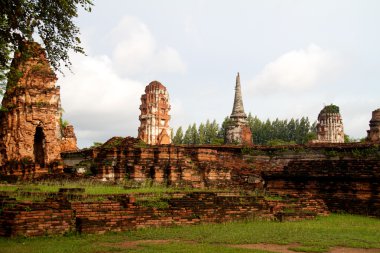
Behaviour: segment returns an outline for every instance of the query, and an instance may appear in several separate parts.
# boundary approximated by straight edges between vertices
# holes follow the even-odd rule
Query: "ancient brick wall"
[[[59,234],[76,231],[82,233],[102,233],[110,231],[123,231],[136,228],[181,225],[188,225],[211,222],[216,223],[256,217],[264,219],[295,220],[309,218],[314,218],[317,214],[326,215],[326,210],[323,204],[301,198],[293,200],[267,200],[263,197],[225,193],[196,192],[191,194],[175,193],[169,198],[159,199],[166,205],[159,207],[148,206],[145,201],[137,201],[134,197],[126,195],[119,195],[111,196],[110,200],[100,201],[89,201],[85,199],[83,201],[69,202],[63,199],[34,203],[27,202],[21,203],[8,199],[2,199],[2,212],[0,216],[0,236],[35,236]],[[286,213],[285,210],[290,208],[294,209],[292,213]]]
[[[297,194],[308,193],[318,199],[323,199],[330,211],[337,212],[341,211],[358,214],[369,215],[380,217],[380,161],[369,159],[330,159],[332,160],[312,161],[292,161],[280,171],[268,171],[263,173],[263,177],[266,182],[266,188],[277,194]]]
[[[47,201],[38,203],[24,202],[25,203],[15,201],[10,199],[4,199],[4,197],[0,197],[1,210],[0,219],[0,236],[40,236],[58,234],[62,234],[73,231],[75,220],[74,214],[69,203],[67,201],[59,200]]]
[[[163,183],[175,186],[188,186],[198,188],[221,188],[233,190],[237,189],[269,191],[281,195],[292,193],[299,194],[310,194],[315,195],[317,199],[325,199],[328,206],[332,211],[344,211],[379,216],[379,202],[380,162],[380,155],[379,146],[375,144],[322,144],[283,146],[276,147],[262,146],[247,147],[237,146],[144,146],[136,145],[136,142],[121,142],[120,146],[112,145],[108,148],[100,148],[94,161],[97,169],[97,176],[104,179],[121,180],[127,178],[140,182],[148,180],[159,183]]]
[[[156,208],[140,206],[134,203],[134,199],[128,198],[124,201],[110,201],[98,203],[91,203],[81,202],[73,203],[73,209],[75,210],[77,219],[77,230],[84,233],[96,233],[110,231],[121,231],[136,228],[159,226],[184,225],[197,224],[204,222],[220,222],[239,219],[259,215],[267,208],[256,202],[256,197],[251,197],[239,198],[239,202],[234,198],[219,197],[212,193],[195,193],[179,198],[175,198],[167,200],[168,208]]]

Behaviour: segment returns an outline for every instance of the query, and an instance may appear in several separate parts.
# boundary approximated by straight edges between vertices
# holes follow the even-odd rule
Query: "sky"
[[[223,0],[138,0],[95,0],[91,14],[81,10],[75,22],[80,29],[82,43],[87,55],[71,54],[73,73],[66,71],[64,76],[60,75],[57,83],[61,88],[61,98],[64,111],[63,118],[74,125],[79,147],[89,147],[95,142],[104,142],[114,136],[137,136],[140,99],[147,84],[156,79],[166,86],[170,94],[171,116],[170,126],[176,130],[180,125],[186,129],[189,124],[204,122],[208,119],[221,123],[225,117],[230,115],[232,110],[236,73],[240,72],[245,111],[264,120],[285,119],[307,117],[314,122],[323,107],[332,103],[339,106],[343,120],[345,133],[354,138],[365,137],[372,111],[380,107],[380,0],[237,0],[231,1]]]

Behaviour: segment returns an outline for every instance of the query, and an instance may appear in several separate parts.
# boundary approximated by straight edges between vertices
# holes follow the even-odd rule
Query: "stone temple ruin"
[[[127,179],[134,183],[153,183],[200,189],[211,188],[219,191],[175,192],[158,200],[168,204],[161,208],[145,205],[130,194],[96,195],[96,200],[87,195],[76,192],[79,188],[67,188],[57,193],[33,192],[33,196],[45,197],[45,201],[29,202],[18,201],[7,193],[1,193],[2,209],[0,213],[0,236],[37,236],[70,232],[89,233],[103,233],[109,231],[121,231],[144,227],[198,224],[202,222],[221,222],[254,217],[262,219],[290,220],[307,219],[333,212],[342,212],[380,217],[380,163],[379,134],[380,110],[373,111],[367,143],[343,143],[344,137],[342,120],[337,106],[326,106],[318,116],[318,144],[271,146],[251,145],[251,133],[243,106],[239,73],[236,79],[235,100],[226,135],[226,143],[243,145],[161,145],[170,143],[169,112],[170,108],[168,91],[161,83],[154,81],[149,84],[141,98],[141,124],[138,130],[138,138],[113,137],[102,145],[77,151],[73,126],[64,126],[61,121],[60,90],[55,84],[57,78],[49,66],[44,52],[38,44],[27,43],[32,56],[26,59],[17,54],[12,64],[21,74],[14,80],[10,79],[2,104],[3,109],[0,114],[0,179],[12,179],[28,175],[38,177],[37,168],[52,168],[52,172],[62,172],[62,167],[71,172],[70,177],[81,171],[87,172],[93,179],[119,181]],[[76,196],[69,201],[69,195]],[[47,169],[38,171],[48,173]]]
[[[226,129],[225,143],[230,144],[239,144],[252,145],[252,135],[251,130],[247,122],[247,117],[244,111],[241,89],[240,76],[238,72],[236,79],[235,95],[232,113],[231,112],[230,120],[231,120]]]
[[[369,126],[370,126],[370,130],[367,130],[367,139],[365,140],[372,142],[380,142],[380,108],[372,112],[372,118],[371,118]]]
[[[344,143],[344,134],[343,127],[342,118],[339,111],[339,107],[335,105],[330,105],[324,107],[321,111],[318,116],[317,133],[317,140],[312,141],[315,143]]]
[[[15,71],[15,75],[10,78],[7,87],[2,103],[2,109],[0,113],[0,164],[3,168],[6,167],[7,163],[19,161],[23,164],[34,164],[36,168],[45,168],[55,162],[57,167],[61,159],[61,152],[77,150],[76,139],[74,132],[73,126],[62,126],[62,111],[60,99],[60,87],[55,86],[57,79],[47,60],[44,50],[36,43],[27,42],[24,46],[23,52],[27,52],[26,54],[16,53],[11,66]]]
[[[145,142],[147,144],[153,145],[170,144],[171,142],[171,130],[169,126],[169,122],[170,118],[169,112],[171,108],[169,102],[169,95],[167,89],[159,81],[154,81],[145,87],[145,93],[141,97],[141,107],[140,105],[141,114],[139,117],[141,124],[138,130],[138,138]]]

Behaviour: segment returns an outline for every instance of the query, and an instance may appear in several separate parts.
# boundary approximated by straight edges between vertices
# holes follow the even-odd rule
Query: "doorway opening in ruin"
[[[149,172],[149,178],[154,180],[155,178],[155,168],[154,167],[150,167]]]
[[[45,136],[43,132],[43,128],[41,126],[37,126],[34,138],[34,153],[35,163],[40,165],[41,168],[45,167]]]
[[[167,164],[164,169],[164,179],[166,182],[166,183],[168,187],[171,183],[171,173],[170,166],[171,165]]]

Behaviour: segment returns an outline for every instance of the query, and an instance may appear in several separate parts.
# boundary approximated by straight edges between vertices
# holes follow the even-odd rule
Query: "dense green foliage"
[[[340,111],[339,107],[333,104],[329,105],[328,105],[323,108],[321,112],[322,113],[340,113]]]
[[[209,119],[205,123],[201,123],[198,128],[195,123],[193,125],[189,125],[184,135],[182,127],[178,128],[174,136],[172,137],[173,143],[178,144],[223,144],[223,135],[220,131],[219,126],[214,119],[211,123]]]
[[[66,120],[63,120],[62,116],[60,119],[60,123],[61,129],[62,129],[66,128],[69,124],[70,123]]]
[[[252,117],[250,113],[248,117],[248,122],[252,132],[253,143],[258,144],[281,144],[292,143],[303,144],[308,142],[316,137],[316,123],[310,124],[308,117],[303,117],[300,119],[281,120],[277,119],[273,121],[268,120],[262,121],[256,117]]]
[[[333,214],[328,217],[320,217],[316,220],[308,220],[296,222],[251,221],[216,224],[208,224],[191,226],[142,229],[120,233],[110,233],[103,235],[70,235],[63,237],[17,238],[0,238],[0,244],[1,252],[5,253],[40,252],[76,252],[80,253],[91,252],[133,252],[137,253],[158,252],[218,252],[222,253],[229,252],[272,252],[252,249],[239,249],[239,244],[271,243],[276,244],[300,244],[289,246],[298,251],[315,252],[326,252],[332,247],[380,248],[380,220],[372,218],[350,215],[341,215]]]
[[[47,54],[48,59],[50,63],[55,70],[60,70],[61,63],[70,68],[69,49],[75,52],[84,53],[84,49],[80,46],[79,29],[74,23],[72,19],[78,16],[78,6],[82,7],[87,11],[91,11],[92,0],[61,0],[57,1],[43,0],[2,0],[0,3],[0,83],[4,89],[6,78],[6,74],[9,70],[12,53],[16,52],[26,41],[33,41],[33,37],[38,37],[42,42]]]
[[[293,143],[304,144],[316,137],[315,129],[316,123],[310,124],[308,117],[303,117],[300,119],[281,120],[277,119],[273,121],[269,120],[263,121],[249,114],[247,120],[252,132],[252,139],[254,144],[276,145]],[[184,135],[182,127],[179,127],[172,139],[174,144],[223,144],[226,128],[230,124],[230,120],[227,116],[220,127],[215,120],[211,123],[208,119],[205,123],[201,123],[198,128],[195,122],[193,125],[189,125]]]

